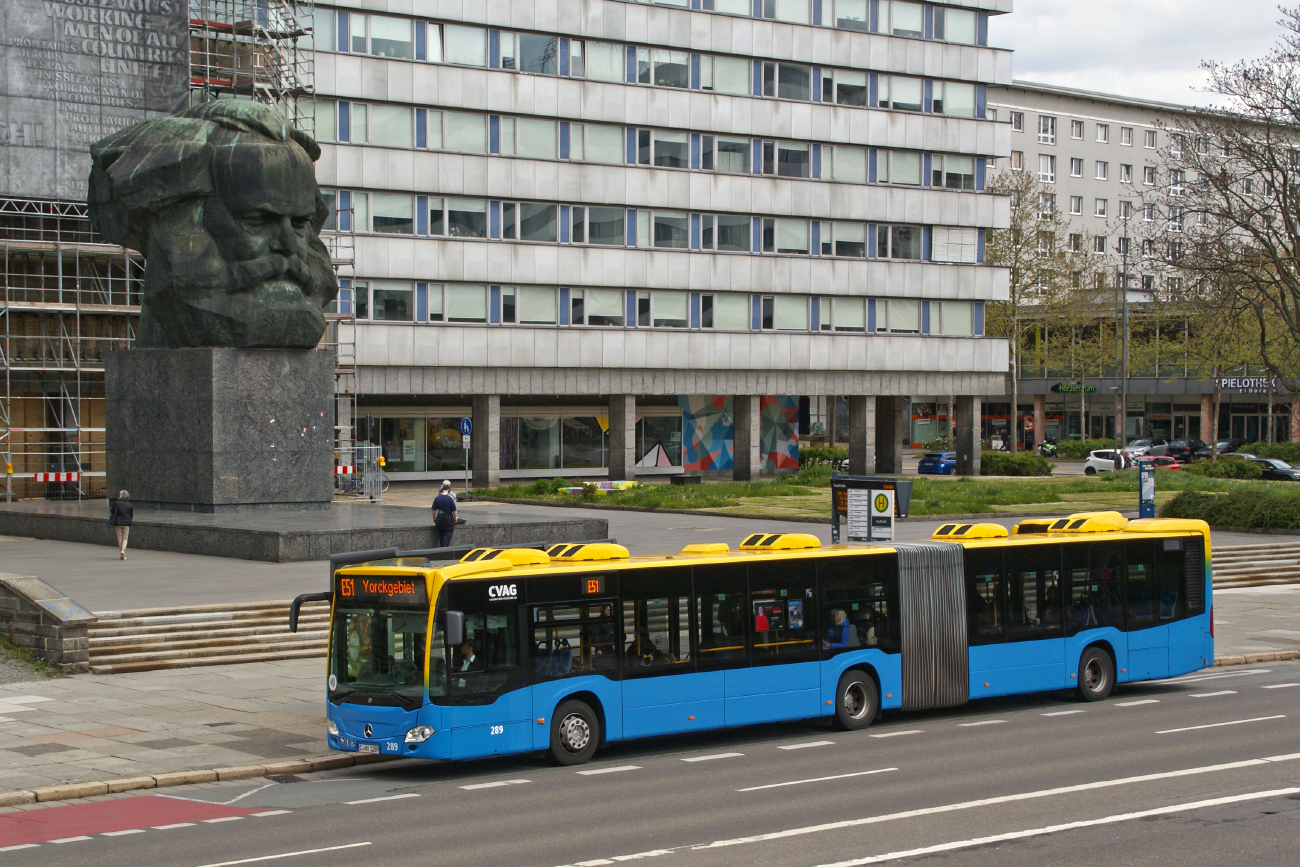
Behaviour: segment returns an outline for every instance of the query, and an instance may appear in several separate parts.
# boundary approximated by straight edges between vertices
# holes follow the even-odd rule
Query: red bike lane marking
[[[0,815],[0,847],[44,842],[71,837],[102,834],[108,832],[147,828],[154,826],[255,814],[266,810],[227,806],[160,796],[138,796],[127,798],[29,810]]]

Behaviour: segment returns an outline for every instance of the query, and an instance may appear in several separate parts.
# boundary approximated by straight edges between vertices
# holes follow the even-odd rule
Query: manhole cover
[[[303,779],[295,775],[289,774],[277,774],[275,775],[269,775],[266,779],[282,784],[299,783],[304,781]]]

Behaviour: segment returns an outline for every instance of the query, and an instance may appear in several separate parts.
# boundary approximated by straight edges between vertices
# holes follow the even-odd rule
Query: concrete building
[[[729,471],[741,480],[795,465],[800,424],[830,397],[845,398],[855,471],[898,471],[909,396],[951,394],[965,410],[963,461],[977,464],[980,397],[1002,392],[1007,362],[1006,341],[983,336],[983,304],[1007,297],[1006,273],[983,264],[984,232],[1009,223],[1008,201],[985,193],[987,160],[1009,157],[1012,127],[985,118],[989,91],[1010,84],[1011,52],[987,46],[987,17],[1011,10],[1010,0],[966,0],[946,6],[887,0],[696,0],[647,4],[606,0],[469,3],[432,1],[324,3],[315,7],[315,133],[324,148],[317,175],[335,211],[328,228],[349,262],[338,307],[340,353],[355,360],[344,413],[355,403],[357,438],[381,444],[393,478],[441,478],[462,468],[461,416],[473,417],[472,462],[476,486],[513,478]]]
[[[1019,81],[988,89],[988,117],[1010,126],[1010,156],[991,165],[990,172],[1033,171],[1055,197],[1058,210],[1069,225],[1069,243],[1096,255],[1116,287],[1125,245],[1129,243],[1127,301],[1139,316],[1165,276],[1141,250],[1141,238],[1159,216],[1141,206],[1140,191],[1160,184],[1160,160],[1180,116],[1194,110],[1190,107]],[[1037,438],[1114,438],[1120,413],[1121,379],[1112,366],[1083,381],[1064,379],[1059,372],[1022,365],[1015,425],[1023,439],[1027,417]],[[1199,376],[1186,358],[1174,354],[1129,367],[1125,437],[1212,438],[1214,381]],[[1223,396],[1218,436],[1265,440],[1271,422],[1276,440],[1290,440],[1292,396],[1277,389],[1267,371],[1253,368],[1233,372],[1221,381]],[[984,409],[985,434],[1009,430],[1012,415],[1010,405],[990,398]],[[1126,213],[1133,229],[1126,240],[1124,227]]]

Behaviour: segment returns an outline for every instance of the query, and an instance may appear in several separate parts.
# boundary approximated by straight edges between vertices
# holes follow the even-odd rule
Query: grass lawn
[[[914,477],[911,516],[988,513],[1051,514],[1100,510],[1135,510],[1137,506],[1137,470],[1087,477],[984,478]],[[758,482],[721,482],[696,485],[649,485],[601,496],[579,496],[553,493],[558,482],[544,480],[528,485],[511,485],[479,493],[507,499],[534,499],[560,503],[577,501],[654,508],[699,509],[743,516],[768,517],[815,517],[829,520],[829,468],[807,468],[796,474]],[[1221,491],[1273,490],[1286,483],[1208,479],[1181,472],[1157,471],[1157,504],[1162,504],[1182,490]]]

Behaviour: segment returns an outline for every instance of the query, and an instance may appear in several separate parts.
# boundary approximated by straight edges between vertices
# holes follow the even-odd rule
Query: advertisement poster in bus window
[[[793,599],[788,601],[788,615],[789,627],[792,629],[802,629],[804,624],[803,600]]]
[[[762,632],[784,629],[784,603],[774,600],[753,601],[755,632]]]

